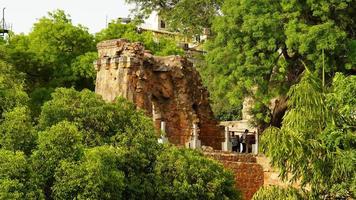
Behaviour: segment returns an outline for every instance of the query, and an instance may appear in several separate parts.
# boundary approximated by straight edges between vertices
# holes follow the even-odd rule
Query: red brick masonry
[[[219,152],[205,152],[204,154],[220,162],[227,168],[231,170],[235,175],[236,184],[236,188],[241,191],[244,200],[248,200],[252,199],[253,195],[264,185],[264,171],[261,165],[257,163],[255,156],[250,154],[238,154]]]

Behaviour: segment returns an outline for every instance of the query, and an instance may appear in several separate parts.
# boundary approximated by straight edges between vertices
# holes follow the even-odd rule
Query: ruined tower
[[[179,56],[172,56],[162,57],[154,56],[144,49],[143,45],[139,43],[131,43],[123,39],[118,39],[101,42],[97,46],[99,55],[99,59],[93,63],[97,72],[96,87],[95,91],[102,96],[104,100],[111,102],[118,96],[122,96],[135,104],[139,108],[145,110],[146,114],[152,118],[157,130],[160,130],[160,125],[163,120],[166,125],[166,136],[171,143],[178,145],[186,145],[192,136],[192,130],[193,124],[198,127],[199,137],[203,145],[210,146],[216,149],[221,149],[221,143],[224,139],[223,132],[214,118],[208,99],[208,91],[203,87],[201,79],[198,73],[194,68],[191,62],[184,58]]]

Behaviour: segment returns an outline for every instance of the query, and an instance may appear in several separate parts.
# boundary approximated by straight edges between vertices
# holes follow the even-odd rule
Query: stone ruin
[[[158,134],[160,130],[164,129],[169,142],[181,146],[186,146],[189,141],[199,138],[202,145],[212,147],[216,150],[221,150],[222,142],[226,145],[223,127],[219,126],[213,116],[208,99],[208,91],[203,87],[201,79],[198,73],[187,59],[179,56],[170,56],[164,57],[154,56],[139,43],[132,43],[122,39],[103,41],[97,45],[99,58],[94,64],[97,73],[96,86],[96,93],[100,94],[104,100],[110,102],[114,101],[116,97],[121,96],[132,102],[140,109],[144,110],[148,116],[152,117]],[[286,184],[281,181],[276,170],[270,167],[268,159],[262,155],[242,154],[233,153],[226,151],[211,151],[211,148],[203,148],[205,155],[218,161],[235,174],[236,188],[240,190],[244,200],[250,200],[256,191],[264,185],[279,185],[285,188]],[[240,131],[233,128],[242,129],[247,128],[247,116],[245,111],[244,119],[233,124],[222,124],[227,127],[227,131]]]
[[[194,138],[198,137],[202,145],[213,147],[215,149],[221,149],[221,145],[224,140],[224,130],[214,118],[208,99],[209,95],[207,89],[203,87],[201,79],[198,72],[194,68],[192,63],[185,58],[180,56],[170,56],[162,57],[153,55],[148,51],[146,51],[141,43],[131,43],[123,39],[117,39],[102,42],[97,45],[99,58],[94,64],[97,74],[95,91],[102,96],[103,99],[110,102],[114,101],[116,97],[121,96],[134,103],[139,109],[143,109],[148,116],[152,117],[157,131],[163,128],[170,143],[181,146],[186,146]],[[165,123],[165,127],[160,126]],[[198,134],[193,136],[193,132]]]

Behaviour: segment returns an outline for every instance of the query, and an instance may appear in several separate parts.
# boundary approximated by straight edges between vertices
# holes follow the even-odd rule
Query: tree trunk
[[[273,110],[271,114],[271,124],[269,125],[280,128],[282,123],[283,117],[288,107],[287,100],[289,99],[285,96],[281,96],[275,100],[275,104]]]

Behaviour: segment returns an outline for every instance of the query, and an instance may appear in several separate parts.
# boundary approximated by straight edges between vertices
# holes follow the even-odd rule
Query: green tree
[[[355,198],[355,189],[354,185],[356,180],[355,163],[356,154],[355,143],[356,139],[355,128],[356,123],[355,114],[356,103],[355,99],[356,81],[356,77],[352,76],[346,77],[339,73],[335,77],[331,88],[323,87],[322,81],[314,74],[307,70],[300,82],[292,87],[288,94],[289,101],[288,110],[283,120],[281,128],[271,127],[264,132],[261,141],[261,145],[266,155],[270,157],[272,165],[278,167],[281,171],[281,177],[293,181],[300,180],[302,189],[309,187],[311,190],[311,198],[323,199],[344,198]]]
[[[53,188],[54,194],[56,198],[61,199],[75,198],[82,199],[118,199],[122,198],[129,199],[162,199],[238,199],[238,195],[234,188],[234,177],[228,172],[224,170],[222,166],[213,161],[202,156],[200,153],[189,150],[178,149],[171,146],[164,147],[155,162],[154,168],[150,168],[149,176],[141,176],[143,171],[128,164],[134,160],[127,156],[127,149],[123,147],[102,146],[92,148],[87,150],[83,159],[79,162],[62,162],[56,173],[56,182]],[[145,186],[143,187],[133,184],[132,181],[139,181]],[[127,173],[136,169],[135,173]]]
[[[234,187],[234,176],[229,172],[224,169],[221,165],[214,161],[205,157],[200,153],[195,151],[173,147],[168,147],[159,155],[154,169],[156,180],[157,195],[156,199],[239,199],[239,196]]]
[[[64,120],[75,123],[83,135],[84,143],[88,146],[96,146],[106,144],[126,145],[129,146],[134,147],[147,146],[144,144],[155,146],[156,141],[152,121],[149,119],[141,112],[136,111],[135,106],[123,99],[119,99],[114,103],[105,103],[100,96],[88,90],[84,90],[80,92],[73,89],[58,88],[52,95],[52,99],[44,104],[39,120],[39,128],[43,130]],[[125,139],[125,135],[129,135],[129,139]]]
[[[92,63],[95,53],[87,53],[95,51],[95,45],[94,36],[89,33],[87,28],[80,25],[74,25],[71,21],[70,16],[65,14],[63,10],[57,10],[48,13],[48,16],[40,18],[33,26],[32,30],[28,35],[22,34],[17,35],[12,33],[11,37],[7,38],[5,42],[0,43],[1,52],[4,52],[1,57],[16,68],[16,70],[24,75],[26,85],[25,89],[31,98],[31,102],[30,106],[34,117],[38,116],[41,105],[50,98],[50,93],[57,87],[75,87],[79,89],[87,88],[94,89],[94,82],[95,74],[93,74]]]
[[[66,199],[70,198],[87,199],[118,199],[122,198],[133,199],[163,199],[170,197],[178,199],[182,197],[193,198],[200,196],[204,198],[215,199],[228,198],[233,199],[237,198],[232,175],[224,170],[222,166],[206,158],[202,154],[185,150],[179,150],[173,147],[163,147],[158,144],[156,134],[151,119],[147,118],[142,111],[137,111],[134,105],[121,98],[112,103],[106,103],[97,95],[89,90],[77,91],[73,89],[58,88],[52,94],[52,99],[44,104],[36,128],[38,132],[37,147],[32,152],[28,149],[30,162],[28,163],[23,153],[13,152],[19,141],[27,139],[26,131],[31,132],[32,126],[27,108],[18,107],[5,113],[4,121],[0,126],[8,138],[5,143],[12,151],[0,149],[0,194],[7,198],[30,199],[39,198],[54,199]],[[14,167],[18,170],[23,168],[27,170],[20,174],[26,178],[19,180],[17,178],[3,175],[9,172],[8,166],[17,166],[24,161],[24,167]],[[6,154],[19,156],[23,161],[10,162]],[[167,184],[174,183],[172,188],[174,192],[168,190]],[[175,174],[180,174],[180,178],[173,181]],[[189,195],[184,189],[188,189],[193,193]],[[183,166],[174,166],[179,162]],[[23,138],[16,137],[21,134]]]
[[[22,106],[27,104],[29,100],[28,96],[24,90],[23,78],[22,74],[18,72],[10,65],[0,60],[0,115],[1,115],[5,112],[10,110],[18,106]]]
[[[356,49],[348,48],[355,38],[355,23],[352,19],[355,14],[355,2],[348,0],[336,1],[277,1],[269,0],[255,1],[225,0],[221,9],[222,15],[215,17],[212,28],[213,37],[207,46],[208,52],[206,58],[207,66],[200,70],[207,85],[211,91],[214,110],[220,110],[224,111],[241,104],[241,99],[246,95],[254,97],[255,104],[251,111],[255,117],[255,122],[263,128],[269,124],[279,126],[287,106],[286,94],[291,86],[299,81],[300,75],[304,71],[303,62],[307,64],[313,72],[315,70],[321,73],[323,64],[325,65],[326,81],[330,80],[334,72],[339,71],[348,72],[355,63],[350,56]],[[271,100],[276,98],[275,107],[270,110]],[[321,56],[323,51],[325,56]]]
[[[47,14],[50,16],[41,18],[38,22],[34,24],[33,31],[29,34],[30,48],[38,58],[40,62],[44,64],[43,68],[50,70],[51,72],[47,78],[51,78],[51,82],[56,86],[58,85],[62,86],[66,85],[66,82],[72,80],[66,80],[66,76],[71,76],[72,72],[70,66],[73,60],[78,56],[82,55],[87,52],[94,50],[94,39],[92,35],[88,33],[88,29],[80,25],[76,26],[73,25],[68,15],[67,15],[61,10],[57,10]]]
[[[31,172],[30,167],[28,163],[24,154],[18,151],[16,152],[0,149],[0,199],[43,199],[43,194],[36,187],[33,183],[31,177]]]
[[[40,181],[40,186],[42,187],[47,199],[51,197],[51,188],[53,185],[55,169],[57,168],[62,160],[74,161],[79,160],[83,153],[82,136],[75,125],[65,121],[63,121],[43,131],[38,133],[38,149],[31,154],[32,166],[33,170],[36,174]]]
[[[118,169],[122,162],[125,158],[120,149],[110,146],[102,146],[100,147],[95,147],[91,149],[87,149],[83,158],[79,163],[64,161],[62,162],[55,175],[56,181],[53,187],[53,195],[55,199],[125,199],[122,194],[125,187],[124,180],[124,172]]]
[[[48,13],[48,17],[44,17],[40,19],[34,24],[33,29],[28,35],[13,35],[8,42],[7,48],[7,52],[9,56],[8,61],[14,65],[20,72],[24,72],[27,76],[27,80],[29,84],[31,91],[40,85],[48,87],[69,86],[76,86],[74,81],[80,78],[76,77],[73,81],[73,72],[71,66],[72,62],[79,56],[91,51],[95,50],[94,38],[88,31],[88,29],[80,25],[76,26],[72,24],[71,19],[61,9]]]
[[[138,33],[136,25],[133,23],[125,24],[124,25],[120,19],[116,19],[118,20],[113,20],[109,23],[107,28],[101,30],[100,32],[96,33],[95,38],[97,42],[100,42],[105,40],[123,38],[127,39],[131,41],[138,41],[142,39],[141,35]]]
[[[177,46],[177,42],[172,38],[164,36],[160,36],[159,38],[155,38],[152,33],[148,31],[141,33],[138,32],[137,24],[133,23],[123,24],[119,18],[117,21],[113,21],[109,24],[108,28],[102,30],[96,34],[96,41],[99,42],[105,40],[123,38],[127,39],[132,42],[142,42],[147,50],[150,50],[153,54],[162,56],[167,55],[180,55],[184,53],[183,49]]]
[[[147,118],[142,112],[135,109],[134,105],[122,99],[118,99],[115,103],[106,103],[96,94],[88,90],[83,90],[81,93],[72,89],[58,88],[52,95],[52,99],[44,104],[39,120],[39,128],[44,129],[65,120],[75,123],[82,134],[84,144],[88,147],[92,147],[110,144],[116,147],[121,147],[126,149],[125,154],[126,159],[122,166],[128,180],[124,182],[126,183],[125,197],[139,198],[148,193],[152,195],[152,189],[151,185],[152,181],[151,172],[159,148],[151,119]]]
[[[331,1],[327,0],[302,2],[285,0],[281,1],[265,0],[261,1],[225,0],[216,1],[212,0],[182,0],[178,1],[134,0],[126,0],[131,3],[137,3],[137,12],[144,15],[157,11],[167,20],[168,24],[185,32],[193,32],[195,26],[195,34],[202,34],[201,27],[212,27],[212,33],[207,46],[208,53],[200,69],[203,80],[210,90],[213,110],[219,118],[239,118],[235,111],[241,107],[244,96],[253,96],[255,104],[251,111],[255,117],[253,121],[263,129],[270,124],[279,126],[287,107],[287,101],[286,94],[291,86],[297,83],[304,68],[302,62],[321,73],[323,62],[325,65],[326,81],[330,81],[335,72],[339,71],[353,73],[352,67],[356,64],[354,57],[356,51],[355,44],[355,32],[356,24],[353,19],[355,12],[355,4],[353,0]],[[325,54],[324,61],[321,55],[323,50]],[[273,102],[274,108],[270,108]]]
[[[136,9],[134,9],[136,16],[140,19],[144,19],[150,14],[155,11],[162,17],[169,26],[167,27],[175,31],[177,30],[181,33],[188,35],[201,34],[204,28],[210,28],[212,24],[214,17],[219,14],[219,10],[223,2],[223,0],[159,0],[126,0],[127,3],[136,3]]]
[[[93,66],[94,59],[95,60],[97,60],[98,56],[99,55],[95,52],[89,52],[75,58],[72,62],[71,65],[71,69],[72,73],[70,79],[70,80],[74,81],[74,85],[78,88],[85,88],[94,91],[95,87],[94,83],[95,85],[96,72]]]
[[[279,200],[299,200],[306,199],[306,197],[301,194],[297,189],[289,187],[290,188],[283,188],[276,186],[269,186],[267,187],[263,187],[256,192],[253,197],[252,200],[264,200],[268,199]]]
[[[32,152],[31,151],[35,146],[35,132],[33,128],[32,120],[29,111],[28,107],[15,107],[14,109],[3,114],[4,119],[0,124],[0,144],[1,148],[9,150],[14,152],[18,151],[22,151],[28,155]]]

